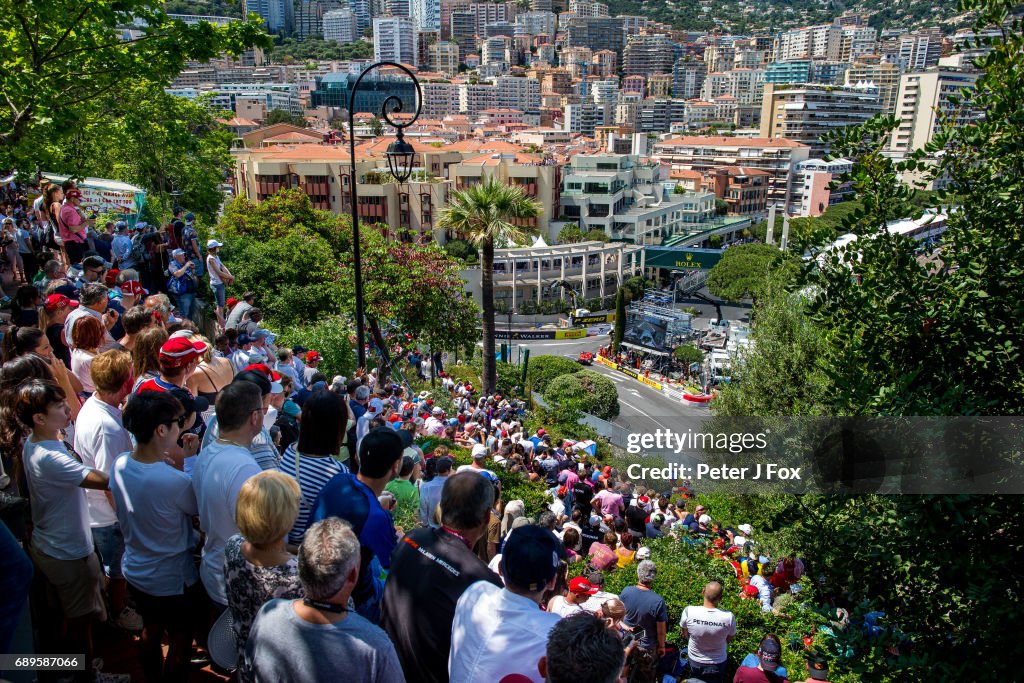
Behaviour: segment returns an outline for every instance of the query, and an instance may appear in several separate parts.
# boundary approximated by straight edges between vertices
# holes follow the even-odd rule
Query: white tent
[[[532,245],[532,248],[541,248],[549,246],[541,235],[538,235]]]

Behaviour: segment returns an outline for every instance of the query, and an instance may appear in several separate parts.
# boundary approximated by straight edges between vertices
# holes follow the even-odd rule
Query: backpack
[[[179,277],[170,276],[167,282],[167,290],[169,294],[177,296],[194,292],[197,289],[194,278],[191,274],[187,273]]]

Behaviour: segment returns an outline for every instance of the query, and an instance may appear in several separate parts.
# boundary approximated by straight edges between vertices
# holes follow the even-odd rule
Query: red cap
[[[542,436],[546,435],[546,430],[542,428],[537,430],[537,434],[538,436]]]
[[[598,592],[598,588],[589,582],[585,577],[578,576],[570,580],[568,587],[571,592],[578,594],[594,595]]]
[[[321,356],[318,351],[313,350],[307,351],[306,362],[315,362],[320,360]]]
[[[73,188],[74,189],[69,189],[67,193],[65,194],[66,198],[80,198],[82,195],[81,191]]]
[[[226,301],[226,305],[229,309],[230,308],[234,306],[238,303],[238,299],[231,297],[233,298],[228,298]]]
[[[140,281],[135,280],[124,281],[120,287],[122,294],[137,297],[148,295],[148,292],[142,286]]]
[[[160,364],[169,367],[181,367],[189,363],[208,350],[209,345],[203,342],[193,342],[183,337],[172,337],[161,346],[159,356]]]
[[[104,278],[105,284],[109,287],[113,287],[116,283],[117,276],[119,275],[119,269],[112,269],[107,270]]]
[[[606,466],[603,471],[605,475],[609,475],[610,476],[612,472],[612,467],[610,466]]]
[[[65,295],[61,294],[52,294],[47,297],[44,305],[46,310],[50,312],[67,307],[76,308],[79,304],[79,302],[71,299]]]

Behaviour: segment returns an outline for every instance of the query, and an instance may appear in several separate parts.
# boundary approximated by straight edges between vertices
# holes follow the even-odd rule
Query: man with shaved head
[[[706,683],[724,683],[727,654],[727,644],[736,635],[736,621],[733,613],[718,608],[723,592],[722,584],[713,580],[707,584],[703,590],[703,606],[687,606],[682,613],[680,624],[684,637],[688,637],[688,655],[692,677],[698,678]]]

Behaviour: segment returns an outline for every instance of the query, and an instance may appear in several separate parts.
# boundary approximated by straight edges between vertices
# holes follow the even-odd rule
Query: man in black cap
[[[564,548],[551,531],[534,525],[515,528],[506,539],[499,568],[506,586],[501,589],[487,581],[478,581],[468,588],[458,600],[452,627],[452,646],[449,658],[450,683],[473,683],[477,681],[499,681],[519,677],[534,681],[545,680],[538,665],[546,650],[548,634],[560,619],[559,615],[541,611],[540,605],[545,591],[554,587],[560,561],[564,556]]]
[[[781,656],[781,648],[778,641],[770,637],[766,637],[761,642],[756,653],[758,661],[757,667],[739,666],[732,683],[780,683],[787,680],[776,672],[779,667]]]
[[[358,455],[358,474],[343,472],[336,475],[323,486],[313,506],[310,524],[329,517],[338,517],[349,522],[359,539],[362,550],[359,579],[352,595],[358,613],[376,624],[380,622],[380,610],[385,577],[391,565],[392,554],[396,546],[396,533],[390,512],[383,509],[378,500],[388,483],[396,477],[401,468],[404,445],[401,437],[389,427],[379,427],[368,432],[361,442]]]
[[[816,683],[821,682],[828,683],[828,679],[829,669],[827,661],[819,652],[812,651],[807,654],[807,663],[808,677],[802,683]]]
[[[471,549],[485,531],[494,499],[494,488],[487,480],[470,472],[435,478],[443,484],[441,499],[442,527],[411,530],[400,542],[392,557],[391,569],[384,590],[381,624],[395,645],[407,680],[440,683],[448,681],[448,657],[451,644],[451,626],[457,602],[466,589],[479,580],[500,588],[502,582]]]

